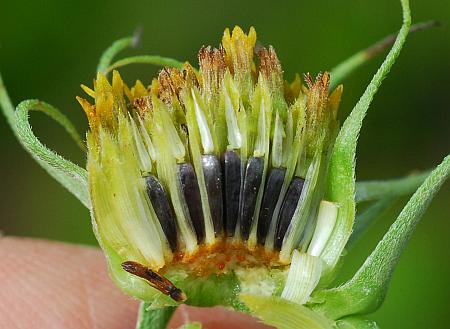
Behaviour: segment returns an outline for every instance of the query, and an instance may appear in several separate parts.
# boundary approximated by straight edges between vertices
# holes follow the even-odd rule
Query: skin
[[[104,329],[119,329],[134,328],[137,314],[138,302],[124,295],[109,279],[104,258],[100,250],[94,248],[50,241],[22,238],[0,237],[0,328],[25,328]],[[259,329],[270,328],[259,323],[249,316],[220,308],[204,309],[180,306],[167,328],[176,328],[182,325],[186,320],[202,322],[204,329],[213,328],[240,328]]]

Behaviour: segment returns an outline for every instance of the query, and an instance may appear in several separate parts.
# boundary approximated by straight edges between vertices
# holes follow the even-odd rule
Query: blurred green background
[[[387,0],[371,1],[356,0],[340,1],[239,1],[155,1],[151,2],[99,1],[20,0],[10,1],[2,0],[0,4],[0,68],[14,103],[27,98],[39,98],[59,107],[75,124],[81,133],[87,129],[86,119],[74,97],[81,94],[80,83],[91,84],[100,53],[114,40],[130,34],[140,25],[143,29],[141,48],[127,53],[160,54],[196,63],[196,51],[204,44],[218,45],[224,28],[240,24],[246,31],[251,24],[256,27],[260,42],[274,46],[283,65],[287,79],[292,79],[295,72],[317,72],[330,68],[356,51],[400,28],[401,18],[399,1]],[[399,59],[375,99],[365,123],[360,139],[357,172],[358,179],[372,179],[399,176],[435,165],[450,151],[450,32],[449,28],[450,2],[440,0],[412,1],[413,21],[436,19],[444,24],[441,28],[420,32],[410,37]],[[450,306],[450,262],[450,189],[447,183],[431,206],[417,230],[396,271],[385,304],[373,317],[384,328],[449,328],[448,313]],[[0,230],[9,235],[29,236],[95,245],[96,241],[91,231],[89,213],[79,202],[54,181],[21,149],[4,120],[0,116]],[[85,158],[58,126],[40,114],[34,114],[31,120],[36,133],[46,144],[83,166]],[[354,272],[390,225],[407,197],[379,221],[375,228],[360,241],[347,257],[341,280]],[[341,116],[347,115],[381,62],[381,56],[365,66],[345,82]],[[122,75],[129,83],[138,77],[148,84],[159,69],[148,66],[133,66],[122,70]]]

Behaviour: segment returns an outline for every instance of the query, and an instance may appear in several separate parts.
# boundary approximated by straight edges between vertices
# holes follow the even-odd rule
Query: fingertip
[[[96,329],[134,328],[137,316],[138,302],[124,295],[112,282],[107,273],[106,261],[99,249],[43,240],[3,237],[0,241],[0,259],[2,259],[2,269],[0,273],[0,328],[35,328]],[[189,321],[197,321],[202,323],[202,329],[219,329],[234,328],[265,329],[270,328],[249,315],[232,311],[222,307],[200,308],[181,305],[175,313],[168,328],[177,328]]]
[[[23,327],[30,328],[87,328],[103,328],[107,329],[120,328],[134,328],[137,314],[138,303],[125,295],[117,288],[113,284],[107,273],[104,257],[98,249],[50,241],[31,239],[5,237],[0,239],[0,255],[3,264],[0,273],[0,328],[7,328]]]

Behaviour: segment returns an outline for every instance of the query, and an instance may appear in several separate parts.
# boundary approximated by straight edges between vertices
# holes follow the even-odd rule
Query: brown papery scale
[[[133,261],[127,261],[122,264],[122,268],[126,271],[132,274],[142,278],[149,282],[150,285],[160,291],[164,294],[170,296],[174,300],[178,302],[184,302],[187,298],[183,291],[175,286],[170,280],[146,267],[143,265]]]

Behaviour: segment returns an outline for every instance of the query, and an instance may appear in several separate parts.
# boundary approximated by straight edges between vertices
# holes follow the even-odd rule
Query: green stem
[[[117,61],[109,66],[105,70],[105,74],[115,69],[131,64],[149,64],[161,66],[175,67],[182,70],[184,63],[177,60],[171,58],[154,55],[141,55],[139,56],[128,57]]]
[[[364,181],[356,183],[356,202],[358,203],[366,201],[378,200],[384,198],[386,195],[401,196],[413,193],[423,182],[427,178],[431,171],[430,170],[398,179],[379,181]]]
[[[14,127],[15,126],[14,121],[15,123],[14,114],[14,106],[11,101],[8,94],[2,78],[1,73],[0,74],[0,107],[5,116],[10,127]],[[16,133],[14,129],[13,129],[14,133]]]
[[[337,65],[331,70],[331,75],[330,90],[332,90],[361,66],[379,54],[390,46],[395,42],[398,33],[393,33],[372,45],[358,52]],[[428,21],[415,24],[411,26],[410,33],[428,29],[440,25],[435,21]]]
[[[148,309],[149,304],[142,301],[139,308],[138,321],[137,319],[136,329],[165,329],[167,326],[172,316],[176,309],[176,307],[167,307],[159,309],[154,310]]]

